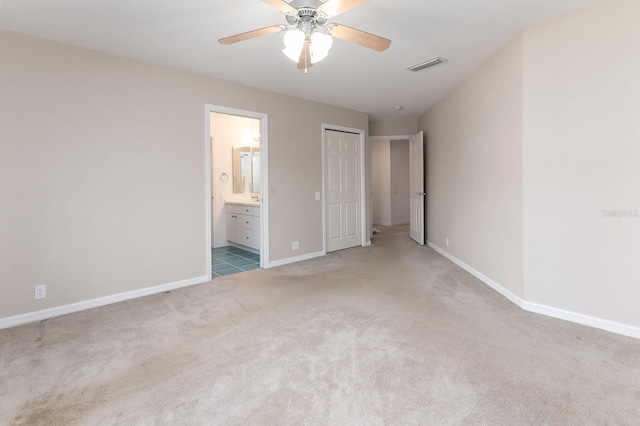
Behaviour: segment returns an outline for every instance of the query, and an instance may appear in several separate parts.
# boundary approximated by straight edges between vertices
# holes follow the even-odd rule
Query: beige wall
[[[524,208],[525,297],[532,302],[640,327],[640,218],[604,218],[602,210],[640,210],[640,2],[633,0],[603,2],[575,14],[526,31],[524,37]]]
[[[491,58],[471,76],[419,119],[419,129],[425,131],[427,142],[427,236],[429,241],[475,269],[519,297],[523,297],[522,218],[522,45],[519,36]]]
[[[2,62],[0,69],[0,287],[0,318],[177,281],[203,277],[206,271],[206,230],[205,103],[269,114],[270,248],[272,261],[293,257],[290,241],[301,242],[295,256],[322,251],[322,203],[313,197],[322,187],[322,123],[368,130],[368,116],[364,113],[316,103],[3,31],[0,35]],[[47,284],[48,298],[34,302],[33,286]]]
[[[409,224],[410,201],[409,188],[410,183],[409,168],[410,161],[409,140],[392,140],[390,144],[391,194],[391,221],[392,225]]]
[[[383,120],[371,121],[369,124],[369,134],[372,136],[390,136],[413,135],[418,132],[418,121],[415,119],[397,119],[395,120]]]
[[[269,114],[271,260],[291,258],[290,241],[301,241],[297,256],[322,250],[322,206],[312,195],[321,189],[321,123],[366,129],[368,115],[6,32],[0,32],[0,163],[0,318],[205,275],[205,214],[204,105],[209,103]],[[425,129],[428,148],[428,239],[527,302],[640,327],[640,272],[636,265],[640,249],[640,218],[603,218],[602,210],[640,210],[640,126],[639,33],[640,1],[612,0],[528,30],[504,48],[418,120],[395,120],[370,123],[372,135],[411,134]],[[33,301],[33,285],[48,284],[48,299]],[[371,164],[371,149],[367,151],[367,164]]]
[[[640,298],[640,217],[635,216],[640,207],[640,129],[638,118],[640,114],[640,30],[640,2],[629,0],[610,0],[525,31],[419,119],[419,127],[428,133],[428,240],[521,298],[525,309],[639,337],[640,313],[637,302]],[[616,211],[623,217],[603,217],[603,211]]]
[[[390,156],[390,148],[391,142],[388,140],[375,140],[371,142],[372,160],[372,185],[371,189],[372,193],[372,202],[373,208],[372,213],[374,225],[380,225],[391,226],[391,179]]]

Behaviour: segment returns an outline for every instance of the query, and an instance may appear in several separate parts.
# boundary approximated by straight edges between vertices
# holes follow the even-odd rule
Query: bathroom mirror
[[[240,147],[232,149],[233,190],[234,193],[258,193],[261,191],[260,178],[260,149],[253,147]]]

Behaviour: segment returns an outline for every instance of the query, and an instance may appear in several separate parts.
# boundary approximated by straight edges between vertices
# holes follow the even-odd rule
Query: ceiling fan
[[[219,39],[219,43],[227,45],[278,32],[285,31],[283,52],[291,59],[298,64],[298,69],[304,69],[305,75],[310,67],[326,57],[332,45],[333,37],[349,41],[380,52],[386,50],[392,42],[388,39],[337,23],[328,23],[329,19],[364,3],[369,0],[328,0],[324,1],[316,0],[295,0],[288,2],[284,0],[262,0],[267,4],[279,10],[285,14],[288,25],[275,25]]]

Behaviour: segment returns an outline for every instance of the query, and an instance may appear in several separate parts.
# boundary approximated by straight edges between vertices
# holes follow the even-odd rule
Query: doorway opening
[[[379,231],[380,227],[393,227],[405,225],[409,225],[409,236],[420,245],[424,245],[426,234],[426,205],[425,179],[426,159],[423,132],[419,132],[415,135],[371,137],[372,203],[372,223],[379,228],[373,228],[373,232]]]
[[[267,164],[267,118],[265,114],[211,105],[206,105],[207,142],[206,146],[207,182],[207,239],[208,274],[213,278],[268,266],[268,230],[267,185],[268,181]]]
[[[372,222],[374,226],[382,226],[389,227],[409,224],[410,217],[409,168],[410,161],[409,144],[409,138],[394,140],[384,139],[372,140],[371,146],[372,176]]]

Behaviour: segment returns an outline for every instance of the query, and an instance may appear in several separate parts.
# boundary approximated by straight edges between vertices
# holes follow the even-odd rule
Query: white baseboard
[[[0,329],[7,328],[38,321],[102,306],[146,296],[211,281],[211,277],[203,276],[195,278],[184,280],[117,294],[88,300],[61,306],[28,313],[0,319]]]
[[[378,222],[373,224],[374,228],[376,226],[383,226],[388,227],[404,225],[408,225],[410,223],[406,221],[401,221],[403,222]]]
[[[445,257],[483,282],[490,287],[499,293],[518,306],[522,308],[524,302],[522,298],[486,276],[447,252],[431,242],[427,241],[427,245],[443,256]]]
[[[311,253],[295,257],[288,258],[270,262],[268,265],[265,265],[265,269],[276,267],[298,262],[324,256],[328,253],[321,251],[319,252]],[[371,240],[362,243],[362,247],[372,246]]]
[[[640,327],[636,327],[616,322],[560,309],[530,302],[524,302],[523,310],[543,315],[599,329],[633,338],[640,339]]]
[[[583,325],[634,338],[640,339],[640,327],[637,327],[543,305],[531,302],[525,301],[510,291],[431,242],[427,242],[427,245],[443,256],[471,274],[521,308],[526,311],[564,320]],[[0,329],[7,328],[38,321],[106,305],[207,282],[212,279],[207,276],[189,279],[117,294],[24,314],[0,319]],[[325,252],[318,252],[271,262],[266,268],[275,267],[323,256]]]
[[[319,252],[311,253],[295,257],[287,258],[275,261],[272,261],[265,265],[265,268],[271,268],[285,265],[306,260],[307,260],[326,255],[327,254],[322,251]]]
[[[637,327],[573,312],[526,301],[516,295],[510,291],[460,260],[431,242],[427,242],[428,246],[460,267],[465,270],[524,310],[530,312],[583,325],[584,325],[633,338],[640,339],[640,327]]]

